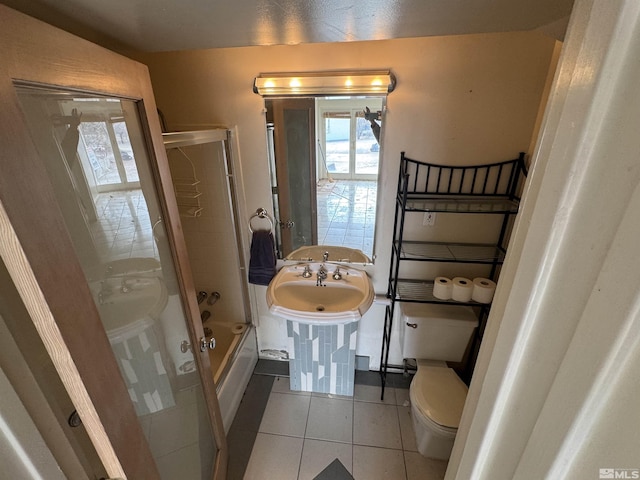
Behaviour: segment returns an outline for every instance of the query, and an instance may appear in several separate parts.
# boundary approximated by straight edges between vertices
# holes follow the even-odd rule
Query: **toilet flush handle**
[[[416,329],[418,327],[417,323],[412,323],[406,322],[406,325],[409,327]]]

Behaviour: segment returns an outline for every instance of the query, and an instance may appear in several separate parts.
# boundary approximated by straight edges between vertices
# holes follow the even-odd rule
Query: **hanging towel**
[[[276,264],[275,245],[272,233],[268,230],[257,230],[253,232],[250,251],[249,274],[249,282],[258,285],[268,285],[271,280],[275,275],[276,271]]]

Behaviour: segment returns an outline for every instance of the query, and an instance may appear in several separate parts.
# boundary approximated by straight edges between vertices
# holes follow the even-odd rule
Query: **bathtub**
[[[210,328],[216,341],[216,348],[209,351],[212,372],[222,415],[225,432],[228,433],[247,385],[252,374],[258,359],[257,345],[255,329],[252,325],[244,323],[234,323],[215,320],[210,320],[205,321],[204,326]]]

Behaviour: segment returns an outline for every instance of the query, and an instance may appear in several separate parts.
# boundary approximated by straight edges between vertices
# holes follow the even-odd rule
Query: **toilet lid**
[[[411,397],[412,402],[424,416],[428,417],[436,423],[444,427],[453,428],[458,428],[468,389],[454,371],[450,368],[427,366],[421,366],[415,375],[411,385]]]

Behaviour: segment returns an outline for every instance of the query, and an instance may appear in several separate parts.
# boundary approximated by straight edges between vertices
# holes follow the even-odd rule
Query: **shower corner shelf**
[[[178,210],[181,217],[192,218],[200,217],[203,209],[202,207],[190,206],[182,205],[178,204]]]
[[[467,302],[443,301],[433,296],[433,280],[402,278],[401,264],[420,262],[458,263],[484,265],[490,269],[489,277],[496,281],[506,253],[506,245],[513,218],[517,214],[520,200],[518,193],[522,187],[522,179],[527,175],[523,153],[513,160],[483,165],[451,167],[409,159],[402,151],[395,204],[395,218],[387,296],[390,301],[386,308],[382,342],[380,371],[382,388],[381,398],[384,394],[395,306],[399,302],[408,302],[471,306],[478,310],[479,324],[471,350],[476,354],[479,346],[490,306],[471,301]],[[457,215],[461,220],[470,214],[502,216],[494,244],[424,241],[406,238],[405,219],[410,213],[438,212]],[[470,377],[474,361],[470,361],[467,369]]]
[[[193,162],[180,146],[171,146],[167,145],[167,153],[174,151],[180,153],[182,157],[188,161],[190,169],[183,168],[183,170],[190,170],[187,172],[180,172],[187,177],[175,177],[172,181],[178,206],[179,213],[181,217],[190,218],[195,218],[201,215],[203,208],[200,203],[200,198],[202,194],[198,188],[200,181],[196,175],[195,166]]]

